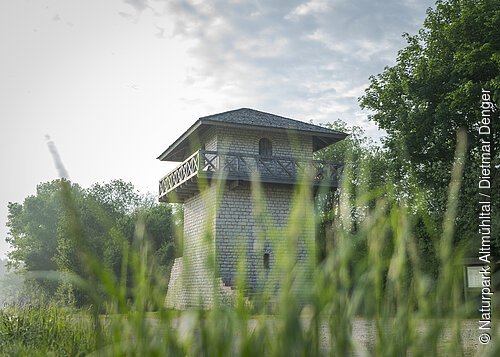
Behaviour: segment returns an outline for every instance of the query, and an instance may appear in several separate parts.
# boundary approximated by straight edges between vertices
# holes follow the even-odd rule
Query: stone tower
[[[278,250],[286,250],[286,237],[277,237],[271,243],[262,231],[268,224],[284,236],[292,205],[292,199],[300,170],[307,167],[312,173],[312,184],[316,189],[322,185],[336,190],[339,165],[329,162],[312,160],[314,152],[345,138],[346,134],[311,124],[251,109],[244,108],[200,118],[157,158],[161,160],[182,162],[159,182],[159,201],[183,203],[184,217],[183,257],[176,259],[171,273],[165,306],[180,309],[190,306],[210,306],[215,294],[224,294],[234,288],[238,259],[245,258],[246,284],[249,294],[262,287],[267,277],[272,276]],[[252,182],[257,180],[260,186],[266,212],[263,217],[256,217],[255,196],[252,197]],[[302,233],[301,240],[304,245],[315,245],[314,228]],[[300,250],[295,253],[304,261],[305,250]],[[213,269],[208,268],[207,256],[212,263]]]

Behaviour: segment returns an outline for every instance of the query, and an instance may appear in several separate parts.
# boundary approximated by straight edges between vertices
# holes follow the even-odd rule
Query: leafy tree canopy
[[[469,148],[466,158],[456,224],[456,239],[472,238],[477,232],[478,177],[480,173],[480,145],[478,129],[481,118],[481,94],[483,89],[489,90],[496,105],[491,114],[492,182],[492,192],[499,192],[499,183],[494,166],[499,164],[499,131],[498,110],[500,99],[500,8],[497,0],[449,0],[437,2],[435,9],[429,9],[422,29],[415,36],[405,34],[408,46],[400,51],[395,66],[385,68],[381,74],[370,77],[371,84],[360,99],[361,106],[372,111],[371,119],[388,132],[384,142],[395,164],[394,170],[400,183],[413,177],[419,190],[425,192],[429,213],[438,223],[442,219],[446,206],[448,186],[456,142],[456,132],[460,127],[467,131]],[[491,217],[493,224],[499,221],[498,209],[495,217]],[[492,204],[498,208],[498,196]]]
[[[470,146],[477,146],[478,127],[481,114],[480,102],[482,88],[490,90],[498,107],[500,99],[500,8],[496,0],[451,0],[438,2],[435,10],[429,9],[423,28],[414,36],[404,34],[409,45],[399,52],[396,65],[392,67],[386,67],[382,74],[370,77],[371,83],[364,96],[360,98],[360,105],[375,112],[369,117],[388,133],[385,142],[386,146],[398,152],[402,146],[408,153],[408,159],[415,163],[442,162],[447,163],[451,162],[456,144],[456,130],[462,127],[468,129]],[[498,148],[498,122],[494,122],[493,138]],[[430,170],[429,165],[423,165],[421,170]]]
[[[100,263],[103,269],[109,270],[118,280],[123,269],[122,262],[124,245],[131,246],[136,234],[136,225],[140,220],[148,237],[151,250],[160,264],[166,268],[171,264],[176,255],[176,245],[173,215],[171,206],[153,203],[150,196],[141,196],[134,188],[132,184],[119,180],[95,184],[86,189],[65,180],[56,180],[37,185],[36,194],[26,198],[23,203],[8,203],[8,225],[9,231],[7,240],[13,248],[8,254],[10,265],[28,271],[49,271],[70,272],[86,279],[90,273],[87,260],[81,258],[87,254]],[[55,290],[61,290],[54,281],[37,280],[36,285],[48,296],[54,296]],[[86,303],[87,296],[76,292],[72,299],[78,304]]]

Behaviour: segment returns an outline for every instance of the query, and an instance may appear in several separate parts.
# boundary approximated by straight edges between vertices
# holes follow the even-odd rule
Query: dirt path
[[[361,356],[366,355],[366,352],[373,351],[376,338],[376,327],[374,322],[370,320],[359,318],[353,320],[353,336],[357,349],[356,355]],[[463,349],[466,356],[482,356],[486,346],[480,343],[479,338],[481,332],[478,327],[479,325],[477,320],[468,319],[461,322],[461,337]],[[451,327],[445,327],[443,335],[441,338],[441,343],[443,347],[448,343],[451,343],[453,330]],[[431,321],[422,321],[417,327],[417,333],[423,335],[432,323]],[[490,331],[490,335],[492,336],[492,340],[496,339],[500,339],[500,324],[494,322],[496,327],[496,332]],[[328,349],[329,346],[329,339],[327,326],[323,330],[322,341]]]

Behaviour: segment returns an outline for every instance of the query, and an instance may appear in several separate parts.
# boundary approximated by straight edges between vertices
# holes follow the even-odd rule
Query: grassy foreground
[[[346,168],[339,203],[335,206],[336,224],[326,236],[331,246],[325,259],[316,266],[312,275],[304,275],[292,255],[279,255],[275,267],[282,278],[277,292],[263,291],[249,300],[245,293],[244,257],[242,257],[232,304],[228,306],[214,296],[214,307],[209,310],[193,309],[181,312],[168,310],[163,307],[165,295],[164,277],[158,276],[141,222],[137,226],[137,243],[133,246],[124,245],[123,280],[117,281],[82,247],[82,257],[94,279],[86,280],[76,276],[62,275],[56,278],[70,289],[79,289],[89,294],[94,302],[87,310],[48,306],[26,307],[6,307],[0,311],[0,355],[39,356],[285,356],[364,356],[500,356],[499,320],[493,321],[490,344],[482,345],[478,342],[477,320],[467,319],[478,307],[463,301],[462,268],[463,249],[453,244],[453,226],[463,151],[459,147],[449,192],[448,210],[435,245],[438,274],[436,279],[431,278],[423,262],[425,258],[417,245],[417,217],[425,218],[417,192],[411,197],[399,198],[388,185],[379,196],[363,191],[362,181],[354,198],[346,193],[351,192],[352,173]],[[286,233],[292,252],[306,226],[319,224],[310,213],[315,209],[309,184],[298,185]],[[265,215],[266,208],[258,186],[253,188],[256,215]],[[363,207],[363,219],[354,226],[352,214],[354,207]],[[284,233],[270,227],[263,239],[272,241]],[[207,267],[215,270],[214,257],[207,256]],[[303,285],[308,286],[299,299],[296,293]],[[308,247],[311,259],[315,259],[315,247]],[[81,240],[76,226],[72,239]],[[67,210],[74,210],[68,197]],[[207,242],[214,238],[207,234]]]

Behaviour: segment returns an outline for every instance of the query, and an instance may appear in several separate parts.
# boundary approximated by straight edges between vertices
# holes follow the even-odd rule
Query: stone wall
[[[280,156],[303,160],[311,160],[313,151],[313,141],[311,135],[303,134],[290,134],[285,131],[268,131],[260,129],[250,129],[210,127],[196,140],[192,142],[193,147],[186,154],[185,159],[200,148],[211,151],[219,151],[223,153],[240,153],[254,155],[259,155],[259,140],[263,138],[267,138],[272,142],[273,156]]]
[[[183,258],[181,257],[175,259],[173,266],[170,273],[170,277],[168,285],[168,288],[165,300],[165,307],[171,309],[182,310],[186,308],[187,304],[187,300],[186,291],[184,287],[183,276]]]
[[[176,259],[172,272],[165,304],[169,307],[182,309],[191,306],[210,307],[213,302],[214,293],[223,300],[231,294],[231,287],[236,286],[236,272],[239,259],[245,259],[245,275],[249,294],[260,291],[266,286],[273,288],[284,279],[284,271],[277,262],[283,263],[288,259],[298,263],[296,271],[302,269],[306,275],[312,272],[311,257],[315,245],[314,226],[310,220],[313,210],[298,213],[290,223],[289,218],[294,205],[293,200],[295,187],[291,185],[268,184],[262,185],[261,198],[254,198],[250,182],[227,182],[218,188],[215,181],[201,194],[197,194],[184,202],[184,247],[183,258]],[[216,150],[220,152],[234,152],[255,155],[259,155],[259,140],[264,137],[271,140],[273,148],[273,156],[292,157],[296,159],[308,160],[312,159],[312,136],[302,135],[291,139],[285,131],[244,130],[232,128],[211,128],[200,138],[206,150]],[[214,264],[218,271],[214,275]],[[218,205],[217,196],[221,199]],[[305,288],[299,284],[299,289]]]
[[[189,307],[195,306],[205,308],[209,308],[212,301],[212,296],[201,296],[201,300],[199,296],[188,295],[188,290],[184,282],[185,281],[189,282],[198,272],[191,271],[191,275],[185,274],[183,269],[184,258],[180,257],[175,259],[170,275],[170,278],[167,292],[164,304],[166,308],[178,310],[183,310]],[[219,301],[221,305],[231,306],[234,305],[235,297],[235,291],[223,283],[220,277],[216,278],[214,287],[218,295]],[[207,284],[213,284],[213,281],[207,281]],[[212,293],[211,289],[207,293]]]
[[[291,259],[307,271],[311,272],[313,267],[308,260],[308,252],[314,255],[315,247],[315,231],[313,221],[307,222],[305,216],[298,215],[290,220],[290,215],[293,209],[294,186],[288,185],[267,184],[262,186],[261,197],[252,194],[251,184],[247,182],[241,182],[236,186],[228,184],[225,189],[217,214],[216,227],[216,251],[219,267],[220,275],[225,285],[235,286],[238,260],[244,259],[246,270],[246,279],[247,289],[250,294],[261,291],[265,287],[271,287],[277,285],[282,278],[282,272],[286,263],[285,259]]]
[[[184,249],[183,256],[183,279],[187,306],[203,306],[206,304],[210,305],[213,292],[213,269],[209,269],[209,264],[213,259],[215,251],[214,236],[215,222],[216,186],[210,186],[202,194],[198,194],[188,199],[184,203],[184,240],[183,245]]]
[[[312,136],[308,135],[290,136],[284,131],[270,131],[250,129],[244,130],[237,128],[217,128],[217,150],[223,152],[233,152],[254,155],[259,155],[259,140],[263,138],[267,138],[272,142],[273,156],[282,156],[305,160],[311,160],[313,151],[312,140]]]
[[[203,134],[202,139],[202,145],[204,145],[206,151],[207,150],[212,151],[216,151],[217,149],[217,131],[215,127],[211,127]]]
[[[228,182],[219,192],[221,198],[215,214],[217,189],[214,183],[204,194],[193,196],[184,203],[184,257],[176,259],[172,272],[165,303],[167,307],[181,309],[192,306],[209,307],[213,304],[214,292],[222,301],[230,299],[230,289],[236,286],[237,267],[239,259],[244,259],[247,295],[258,293],[265,288],[274,289],[282,282],[287,258],[297,265],[295,271],[302,269],[304,274],[311,273],[313,268],[312,260],[315,247],[314,225],[308,221],[310,212],[302,212],[290,220],[290,214],[293,209],[294,185],[263,185],[261,199],[252,193],[251,184],[247,182],[232,183]],[[302,293],[306,286],[299,286],[298,294]],[[211,263],[216,263],[216,275]]]

